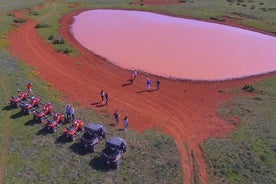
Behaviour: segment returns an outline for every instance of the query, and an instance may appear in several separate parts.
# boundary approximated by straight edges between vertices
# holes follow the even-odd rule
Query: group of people
[[[109,105],[108,104],[109,100],[109,96],[107,92],[104,92],[102,89],[100,92],[101,100],[101,104]],[[105,98],[105,103],[104,101]]]
[[[119,115],[117,110],[116,110],[113,115],[115,120],[114,126],[115,125],[116,127],[119,123]],[[124,124],[124,130],[127,131],[128,127],[128,122],[129,124],[128,119],[128,118],[126,115],[123,120]]]
[[[147,91],[151,91],[151,81],[149,77],[148,76],[146,83],[146,89]],[[156,90],[159,90],[160,89],[160,85],[161,83],[159,79],[156,81]]]
[[[73,106],[69,104],[65,106],[66,112],[66,116],[67,120],[74,120],[75,118],[75,110]]]

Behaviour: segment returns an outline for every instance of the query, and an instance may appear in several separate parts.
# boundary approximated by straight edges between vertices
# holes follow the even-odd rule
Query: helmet
[[[36,98],[34,96],[30,99],[34,100]]]
[[[19,89],[16,91],[20,92],[22,90]]]

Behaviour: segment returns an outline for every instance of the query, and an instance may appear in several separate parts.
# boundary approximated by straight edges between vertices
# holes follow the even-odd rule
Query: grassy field
[[[256,84],[252,87],[256,88],[253,96],[243,97],[238,97],[223,106],[218,112],[223,117],[231,123],[235,123],[239,128],[225,138],[217,139],[211,139],[207,140],[203,147],[209,166],[209,175],[212,183],[276,183],[275,170],[276,172],[276,154],[275,156],[276,146],[275,142],[276,138],[276,116],[275,112],[276,108],[276,77]]]
[[[0,48],[0,91],[1,116],[0,123],[0,172],[6,172],[3,183],[12,183],[181,183],[183,179],[182,169],[179,161],[180,157],[173,139],[157,131],[149,131],[139,135],[133,131],[126,133],[108,125],[111,118],[109,114],[102,117],[87,109],[78,109],[78,116],[87,121],[92,121],[105,124],[111,135],[121,136],[127,140],[130,146],[123,159],[120,169],[108,171],[100,165],[98,155],[104,145],[103,141],[96,149],[96,153],[86,154],[80,149],[77,143],[64,141],[61,136],[63,128],[69,125],[64,125],[54,134],[47,134],[41,130],[42,124],[33,124],[31,116],[22,115],[18,109],[9,109],[7,105],[10,96],[15,95],[18,88],[25,89],[28,82],[33,81],[35,94],[40,96],[44,102],[51,101],[56,109],[62,111],[65,104],[64,97],[52,88],[51,84],[46,83],[41,80],[35,70],[26,66],[21,62],[13,58],[1,49],[9,44],[4,35],[12,28],[14,18],[11,13],[12,10],[30,7],[26,15],[49,27],[38,28],[41,35],[49,42],[48,38],[52,35],[57,36],[59,27],[58,21],[62,15],[80,8],[103,8],[130,9],[150,11],[176,16],[207,20],[211,19],[223,22],[225,16],[235,19],[241,19],[241,24],[269,32],[276,33],[276,2],[272,0],[251,1],[247,0],[188,0],[184,3],[179,5],[157,6],[149,6],[142,3],[136,5],[130,0],[74,0],[58,0],[54,1],[20,0],[8,1],[0,0]],[[275,137],[276,83],[275,78],[253,85],[256,89],[255,96],[236,98],[217,111],[223,117],[233,123],[238,123],[239,128],[229,136],[221,139],[210,139],[202,146],[206,155],[208,166],[209,175],[211,183],[275,183]],[[75,50],[68,45],[65,39],[65,44],[55,44],[55,49],[59,51],[70,50],[77,54]],[[241,120],[238,122],[231,120],[233,116],[237,117]],[[239,89],[234,92],[239,94]],[[43,9],[39,4],[43,3]]]

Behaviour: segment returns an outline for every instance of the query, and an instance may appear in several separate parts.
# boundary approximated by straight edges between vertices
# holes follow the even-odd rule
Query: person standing
[[[109,100],[109,96],[107,92],[105,92],[105,97],[106,101],[105,104],[108,105]]]
[[[127,131],[129,122],[128,119],[127,115],[124,119],[124,127],[125,131]]]
[[[146,82],[147,85],[146,90],[149,91],[150,91],[151,87],[151,82],[150,78],[147,78],[147,84]]]
[[[73,106],[72,107],[71,105],[70,110],[71,119],[74,120],[75,116],[75,110]]]
[[[71,105],[69,104],[65,106],[66,112],[66,117],[69,122],[69,119],[71,119],[71,109],[70,111]]]
[[[160,88],[160,80],[158,79],[156,83],[157,85],[157,90],[161,89]]]
[[[114,124],[115,126],[119,124],[119,115],[117,111],[118,110],[116,110],[113,115],[115,119],[115,123]]]
[[[103,105],[104,101],[105,94],[103,90],[100,91],[101,100],[102,100],[101,102]]]
[[[137,70],[135,70],[133,71],[134,77],[135,80],[138,74]]]
[[[130,84],[133,84],[133,82],[135,78],[135,76],[133,72],[131,74],[130,80]]]
[[[32,94],[32,83],[30,81],[27,86],[28,91],[28,95]]]

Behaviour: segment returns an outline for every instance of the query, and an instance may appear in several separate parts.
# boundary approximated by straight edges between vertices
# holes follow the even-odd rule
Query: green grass
[[[1,52],[1,66],[0,68],[2,81],[0,90],[8,92],[0,94],[1,106],[1,119],[6,121],[1,121],[0,128],[5,131],[0,133],[0,149],[1,153],[5,148],[3,147],[5,138],[9,138],[8,142],[6,174],[4,179],[4,183],[68,183],[94,183],[98,182],[103,183],[152,183],[181,183],[183,175],[180,163],[180,156],[173,138],[167,136],[157,131],[149,131],[139,134],[131,130],[127,132],[118,129],[109,125],[111,119],[111,115],[99,116],[89,109],[83,109],[77,108],[76,116],[81,118],[87,122],[92,122],[105,124],[109,132],[109,136],[119,136],[125,138],[129,144],[129,148],[125,154],[120,166],[119,170],[105,170],[101,165],[98,158],[102,149],[104,148],[104,140],[100,143],[96,149],[96,153],[83,154],[83,150],[79,147],[78,142],[67,142],[62,139],[62,130],[70,124],[62,125],[57,132],[53,134],[47,134],[41,130],[43,124],[33,124],[32,116],[21,114],[20,109],[8,109],[8,99],[9,95],[16,95],[17,88],[26,89],[27,82],[32,80],[34,94],[40,96],[43,102],[51,101],[54,105],[55,110],[60,111],[64,111],[64,105],[63,98],[58,92],[53,89],[51,85],[42,81],[33,70],[25,66],[24,64],[13,59]],[[7,131],[9,131],[9,137],[7,137]],[[8,90],[1,89],[6,87]]]
[[[0,49],[0,91],[1,109],[0,118],[0,152],[8,151],[5,158],[0,159],[0,165],[6,165],[6,174],[3,183],[123,183],[182,183],[183,174],[180,162],[180,156],[175,143],[173,139],[157,131],[149,131],[139,134],[133,131],[124,132],[108,125],[111,119],[110,114],[100,116],[88,109],[77,109],[77,116],[85,120],[106,124],[111,136],[121,136],[128,141],[129,149],[125,154],[119,169],[107,171],[102,169],[98,159],[99,153],[104,146],[104,141],[100,143],[94,154],[84,154],[75,142],[62,142],[60,137],[64,127],[69,125],[64,125],[54,134],[45,134],[40,131],[42,124],[32,124],[31,117],[21,115],[19,109],[7,110],[7,103],[10,95],[16,95],[17,88],[26,89],[27,82],[32,81],[34,93],[42,98],[43,102],[52,101],[56,110],[63,111],[66,103],[63,96],[53,89],[52,85],[42,81],[35,70],[14,59]],[[211,183],[275,183],[275,118],[275,78],[254,85],[256,96],[246,97],[240,97],[230,102],[218,111],[221,116],[240,127],[236,131],[223,139],[210,139],[202,146],[206,154],[209,175]],[[48,41],[49,35],[59,35],[58,31],[60,27],[59,20],[64,14],[79,8],[96,8],[131,9],[156,12],[168,15],[206,20],[213,19],[223,22],[223,16],[241,18],[244,25],[269,32],[276,33],[276,19],[275,10],[276,4],[274,0],[248,1],[239,2],[234,0],[230,2],[226,0],[187,0],[185,4],[177,5],[160,6],[138,5],[130,4],[133,0],[57,0],[53,2],[39,0],[19,0],[9,1],[1,0],[0,5],[0,48],[7,46],[8,41],[4,36],[13,26],[12,10],[30,7],[26,15],[50,27],[38,28],[39,33]],[[73,49],[65,40],[65,44],[55,45],[55,49],[62,50],[66,48]],[[237,89],[230,91],[221,91],[227,93],[237,93]],[[71,8],[70,4],[78,2],[78,6]],[[195,169],[197,167],[197,158],[194,158]],[[81,61],[76,61],[76,65],[81,65]],[[40,3],[43,3],[44,7],[40,9]],[[77,50],[72,51],[77,55]],[[233,117],[239,117],[240,121]]]
[[[211,183],[260,183],[275,183],[276,181],[275,173],[276,167],[276,147],[275,143],[276,137],[276,124],[275,122],[276,116],[275,112],[276,108],[276,79],[275,77],[253,85],[256,90],[253,96],[242,97],[238,97],[226,104],[218,111],[221,116],[238,126],[237,130],[224,138],[218,139],[209,139],[202,145],[206,156]],[[241,120],[237,122],[231,121],[232,116],[237,117]],[[241,92],[245,94],[249,92]]]

